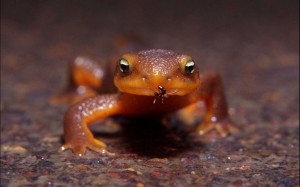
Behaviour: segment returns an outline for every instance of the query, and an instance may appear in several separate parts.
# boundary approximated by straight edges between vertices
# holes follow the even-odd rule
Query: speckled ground
[[[5,1],[1,2],[1,186],[197,186],[299,186],[299,2],[295,0],[289,1],[214,1],[180,1],[175,4],[171,1],[87,1]],[[93,132],[107,144],[110,151],[117,154],[113,157],[89,152],[82,158],[75,156],[69,151],[57,152],[58,147],[62,144],[62,117],[68,106],[62,105],[51,105],[48,100],[52,95],[61,91],[66,84],[67,61],[79,54],[89,55],[103,64],[112,53],[114,38],[120,34],[127,34],[138,36],[148,48],[167,48],[193,55],[202,70],[212,68],[218,70],[222,75],[230,108],[230,114],[240,132],[223,139],[196,136],[187,132],[193,127],[177,123],[171,129],[147,120],[128,122],[122,126],[109,121],[103,125],[93,125]]]

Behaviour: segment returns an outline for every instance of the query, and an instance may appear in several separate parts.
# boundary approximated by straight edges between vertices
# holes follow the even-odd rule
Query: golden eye
[[[129,62],[125,59],[122,58],[119,62],[120,71],[123,73],[129,73],[130,69],[130,67]]]
[[[195,64],[193,60],[188,60],[186,64],[185,65],[185,73],[190,74],[194,72],[194,70]]]

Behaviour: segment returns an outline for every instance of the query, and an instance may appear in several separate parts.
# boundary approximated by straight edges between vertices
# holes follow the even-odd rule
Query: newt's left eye
[[[190,74],[194,72],[194,70],[195,64],[193,60],[188,60],[186,64],[185,65],[185,73]]]
[[[130,67],[129,62],[125,59],[122,58],[119,62],[120,71],[123,73],[129,73],[130,69]]]

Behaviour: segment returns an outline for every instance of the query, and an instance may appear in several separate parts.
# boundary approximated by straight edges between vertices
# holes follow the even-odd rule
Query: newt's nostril
[[[146,81],[148,79],[147,75],[143,75],[142,78],[143,81]]]

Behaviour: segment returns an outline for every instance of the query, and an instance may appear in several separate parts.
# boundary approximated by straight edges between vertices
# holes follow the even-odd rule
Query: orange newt
[[[92,96],[78,102],[70,107],[66,113],[64,119],[64,139],[65,143],[61,148],[61,150],[71,149],[75,154],[81,155],[85,154],[87,148],[97,152],[106,152],[106,146],[102,141],[95,139],[88,127],[88,125],[97,120],[106,118],[113,115],[132,116],[142,116],[149,115],[162,117],[184,108],[183,112],[189,110],[195,110],[195,107],[188,107],[202,100],[206,102],[207,113],[202,123],[194,130],[202,135],[212,130],[216,130],[221,136],[226,136],[228,133],[237,130],[232,125],[228,115],[228,108],[222,85],[221,80],[218,74],[212,71],[200,73],[195,62],[191,56],[177,53],[170,50],[155,49],[141,51],[136,53],[126,53],[120,57],[116,64],[114,79],[114,84],[118,88],[118,92],[114,94],[105,94],[96,96],[94,90],[100,87],[103,83],[103,70],[93,61],[84,57],[77,57],[71,64],[71,85],[77,89],[77,95]]]

